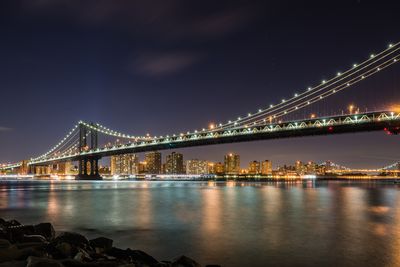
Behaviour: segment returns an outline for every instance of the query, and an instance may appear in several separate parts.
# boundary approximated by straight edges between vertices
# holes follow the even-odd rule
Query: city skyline
[[[301,4],[266,4],[261,1],[228,5],[221,3],[212,7],[212,12],[194,4],[187,4],[186,14],[173,5],[162,12],[148,8],[141,11],[154,17],[154,22],[139,18],[133,22],[118,2],[111,4],[115,13],[108,11],[105,2],[99,2],[98,10],[87,10],[93,17],[82,18],[77,10],[88,7],[75,3],[64,9],[62,2],[15,1],[0,3],[3,21],[1,30],[5,41],[0,45],[4,60],[0,65],[4,78],[0,83],[4,99],[18,99],[18,108],[14,108],[15,101],[4,101],[0,109],[3,114],[9,114],[0,121],[0,144],[2,148],[0,162],[15,162],[43,153],[64,134],[68,127],[79,120],[98,121],[124,132],[143,135],[147,133],[158,135],[197,129],[266,107],[342,70],[346,67],[385,47],[399,38],[390,29],[398,22],[394,7],[382,15],[375,15],[380,6],[362,1],[350,1],[345,3]],[[190,148],[176,151],[189,155],[214,159],[223,151],[237,151],[247,162],[268,152],[268,158],[278,163],[294,161],[299,158],[315,161],[322,157],[354,167],[380,167],[398,160],[396,138],[386,136],[383,132],[338,136],[262,141],[249,143]],[[393,69],[371,81],[355,87],[351,96],[345,93],[333,100],[331,109],[322,104],[316,107],[319,115],[342,112],[352,103],[359,108],[381,109],[386,107],[373,102],[381,97],[373,93],[381,84],[386,85],[389,99],[378,103],[386,104],[399,99],[398,90],[399,78],[395,74],[399,67]],[[335,10],[342,19],[334,22],[323,11]],[[145,34],[137,30],[147,24],[152,30]],[[319,23],[314,25],[309,15],[317,16]],[[75,106],[76,96],[81,94],[83,99]],[[204,32],[204,27],[212,27],[216,32]],[[28,33],[23,35],[31,43],[13,33]],[[360,25],[356,22],[362,19],[369,25]],[[309,116],[311,112],[306,109],[301,116]],[[322,35],[317,42],[310,37]],[[97,17],[99,10],[104,10],[103,16]],[[356,34],[349,33],[348,24]],[[364,19],[374,13],[374,19]],[[338,45],[336,40],[347,40]],[[323,34],[334,31],[335,35]],[[304,12],[295,12],[295,7]],[[178,26],[186,23],[189,27]],[[170,30],[165,34],[164,27]],[[132,27],[125,26],[128,21]]]

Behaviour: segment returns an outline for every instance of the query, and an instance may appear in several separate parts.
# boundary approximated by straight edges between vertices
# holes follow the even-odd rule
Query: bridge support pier
[[[103,180],[99,173],[98,162],[100,158],[92,156],[88,156],[79,159],[79,166],[78,175],[74,178],[77,180]],[[80,134],[79,143],[80,151],[93,150],[97,148],[98,144],[98,139],[97,132],[92,130],[93,131],[89,131],[85,126],[81,124],[79,130]],[[88,144],[88,140],[90,137],[90,147]]]
[[[100,159],[95,157],[92,157],[88,158],[84,158],[79,160],[79,168],[78,175],[74,178],[77,180],[102,180],[102,178],[99,173],[98,164],[98,160]]]

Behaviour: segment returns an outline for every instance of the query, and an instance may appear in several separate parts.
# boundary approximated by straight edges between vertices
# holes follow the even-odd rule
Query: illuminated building
[[[138,173],[140,174],[147,173],[147,162],[145,161],[141,161],[143,162],[139,162],[139,168]]]
[[[239,174],[240,170],[240,156],[236,154],[231,153],[226,155],[225,154],[224,162],[225,170],[225,174],[230,175],[235,175]]]
[[[107,175],[111,174],[111,167],[105,166],[100,166],[99,169],[99,173],[103,175]]]
[[[260,174],[260,162],[256,161],[251,161],[249,164],[248,170],[247,173],[250,174],[255,175]]]
[[[27,160],[23,160],[18,172],[18,174],[23,175],[25,175],[29,173],[29,169],[28,162]]]
[[[145,154],[145,158],[147,173],[152,174],[160,174],[161,172],[161,153],[156,151],[152,152],[149,152]]]
[[[303,175],[305,174],[307,169],[304,163],[300,161],[296,161],[295,166],[295,172],[299,175]]]
[[[214,164],[213,167],[213,174],[219,175],[223,175],[225,172],[225,167],[223,163],[219,162],[218,162]]]
[[[56,164],[57,165],[53,167],[53,173],[63,175],[71,175],[73,173],[72,168],[73,167],[71,162],[69,161],[65,161],[67,162],[64,162]]]
[[[272,175],[272,162],[268,160],[264,160],[263,162],[262,160],[261,167],[261,174],[264,175]]]
[[[309,174],[316,174],[317,172],[317,164],[314,162],[308,162],[308,164],[306,166],[306,172]]]
[[[125,175],[138,174],[139,168],[138,158],[137,155],[133,154],[123,154],[125,155],[121,155],[111,156],[111,175]]]
[[[209,173],[208,168],[208,162],[204,160],[193,159],[191,160],[187,160],[186,163],[186,174],[195,175],[207,174]]]
[[[168,154],[166,158],[165,173],[168,174],[183,174],[184,172],[183,159],[183,155],[184,154],[173,152],[169,155]]]

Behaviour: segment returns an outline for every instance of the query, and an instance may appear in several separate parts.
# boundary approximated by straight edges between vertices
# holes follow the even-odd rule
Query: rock
[[[43,246],[47,245],[42,242],[26,242],[24,243],[18,243],[14,244],[20,249],[29,248],[45,247]]]
[[[103,237],[99,237],[91,240],[89,242],[92,247],[95,248],[97,253],[101,253],[112,248],[113,242],[113,240],[108,238]]]
[[[78,251],[78,250],[69,243],[64,242],[60,242],[62,243],[57,244],[55,248],[59,253],[59,255],[56,255],[55,259],[56,258],[66,258],[74,256]]]
[[[136,263],[145,264],[149,266],[154,266],[159,263],[158,262],[156,259],[144,252],[139,250],[132,250],[128,248],[126,251],[130,254],[129,255],[135,264]]]
[[[63,267],[63,264],[55,260],[44,258],[34,257],[32,256],[28,258],[26,267]]]
[[[0,267],[25,267],[27,263],[25,262],[27,261],[7,261],[9,262],[0,263]]]
[[[106,250],[106,254],[110,256],[116,257],[117,259],[121,259],[128,260],[140,266],[144,265],[147,266],[155,266],[159,263],[156,259],[142,251],[138,250],[130,250],[132,249],[123,250],[114,247],[107,251]]]
[[[46,257],[47,255],[47,253],[45,249],[43,248],[31,247],[27,247],[29,248],[20,249],[21,255],[19,258],[20,259],[26,260],[27,258],[31,256],[40,257]]]
[[[14,219],[13,220],[7,221],[6,220],[4,224],[6,227],[17,226],[21,226],[22,224],[18,221]]]
[[[46,238],[41,235],[24,235],[21,241],[23,243],[30,242],[43,243],[43,244],[47,242]]]
[[[34,230],[35,234],[40,235],[44,237],[49,241],[53,240],[55,237],[55,231],[51,223],[39,223],[41,224],[34,225]]]
[[[0,250],[0,263],[8,261],[16,260],[20,258],[22,256],[21,252],[16,246],[12,245],[8,247],[8,248]]]
[[[174,259],[171,266],[174,267],[201,267],[201,265],[192,259],[183,255],[179,257]]]
[[[74,257],[74,259],[82,262],[85,261],[91,261],[92,259],[89,254],[85,251],[81,249]]]
[[[89,242],[87,238],[80,234],[72,232],[64,232],[55,238],[54,241],[56,243],[61,243],[63,242],[71,244],[71,245],[79,247],[84,248],[89,246]]]
[[[32,235],[34,234],[34,230],[33,226],[29,225],[17,225],[15,226],[11,226],[7,227],[7,231],[8,239],[12,242],[20,242],[22,241],[24,236],[27,235]]]
[[[222,267],[220,265],[216,265],[212,264],[213,265],[207,265],[204,267]]]
[[[0,218],[0,226],[4,225],[6,222],[4,219]]]
[[[11,245],[11,243],[6,239],[0,239],[0,250],[9,248]]]

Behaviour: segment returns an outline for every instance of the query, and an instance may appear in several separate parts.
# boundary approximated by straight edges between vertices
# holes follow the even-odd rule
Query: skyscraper
[[[208,162],[204,160],[193,159],[191,160],[187,160],[186,163],[186,174],[195,175],[209,174],[208,173]]]
[[[173,152],[169,155],[167,155],[166,160],[166,165],[165,170],[166,174],[182,174],[184,173],[183,160],[183,154],[174,152]]]
[[[155,151],[153,152],[149,152],[145,154],[145,158],[147,173],[152,174],[160,174],[161,172],[161,153],[159,152]]]
[[[260,162],[256,161],[251,161],[249,164],[248,170],[248,174],[254,174],[252,175],[260,174]]]
[[[111,156],[111,175],[125,175],[138,174],[139,163],[137,155],[133,154],[123,154],[125,155],[121,155]]]
[[[264,175],[272,175],[272,162],[268,160],[264,160],[261,164],[261,174]]]
[[[240,170],[240,156],[236,154],[231,153],[226,155],[225,156],[224,160],[225,170],[225,174],[231,175],[235,175],[239,174]]]

